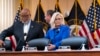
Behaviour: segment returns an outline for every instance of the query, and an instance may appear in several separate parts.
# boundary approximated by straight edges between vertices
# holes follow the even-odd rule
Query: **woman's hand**
[[[48,49],[49,50],[53,50],[56,46],[52,44],[49,44]]]

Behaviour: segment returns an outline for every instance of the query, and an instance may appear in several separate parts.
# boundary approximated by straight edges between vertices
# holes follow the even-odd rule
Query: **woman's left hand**
[[[48,49],[49,50],[53,50],[56,46],[52,44],[49,44]]]

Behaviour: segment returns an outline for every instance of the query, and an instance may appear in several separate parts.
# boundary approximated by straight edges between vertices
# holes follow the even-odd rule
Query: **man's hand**
[[[5,45],[3,41],[1,39],[0,42],[0,47],[4,47],[2,46]]]

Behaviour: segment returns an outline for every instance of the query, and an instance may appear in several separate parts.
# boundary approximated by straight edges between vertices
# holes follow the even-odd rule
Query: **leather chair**
[[[29,46],[30,47],[37,47],[38,50],[44,50],[44,48],[46,45],[47,47],[50,42],[49,39],[43,38],[37,38],[39,39],[34,39],[30,41],[27,43]]]
[[[70,46],[71,48],[72,49],[76,49],[74,50],[78,49],[81,49],[82,48],[82,44],[85,44],[85,48],[88,49],[89,49],[88,44],[88,39],[85,37],[80,37],[74,36],[76,37],[70,37],[63,40],[62,39],[61,46]]]
[[[4,48],[8,51],[12,51],[12,45],[10,40],[5,39],[4,44],[5,42]]]

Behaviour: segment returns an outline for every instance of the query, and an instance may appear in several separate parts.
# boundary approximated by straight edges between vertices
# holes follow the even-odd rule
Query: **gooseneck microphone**
[[[24,44],[24,47],[26,45],[25,40],[26,42],[27,33],[22,34],[24,35],[24,39],[23,37],[20,38],[17,44],[17,47],[15,48],[19,49],[17,48],[21,49],[17,51],[23,50],[20,48],[22,48]],[[22,47],[18,47],[20,46],[22,42],[23,42],[23,43]]]

